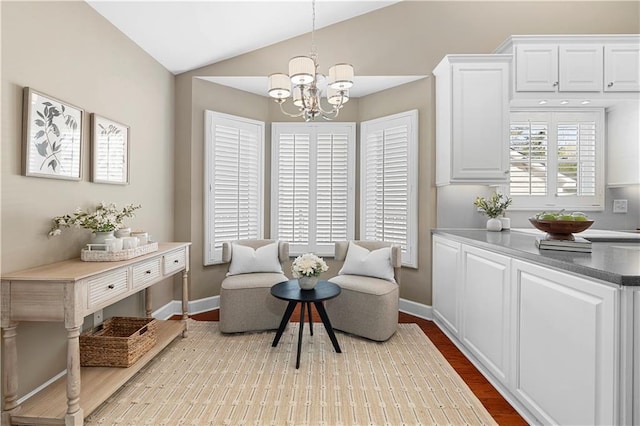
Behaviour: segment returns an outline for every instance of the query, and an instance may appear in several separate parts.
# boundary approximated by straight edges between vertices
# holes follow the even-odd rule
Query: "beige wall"
[[[112,201],[121,206],[128,203],[140,203],[143,207],[129,223],[134,228],[145,228],[159,241],[173,240],[174,201],[173,196],[174,174],[173,144],[174,122],[174,76],[128,39],[84,2],[3,2],[2,7],[2,78],[1,223],[2,227],[1,266],[3,273],[77,257],[82,246],[90,240],[90,233],[85,230],[65,230],[61,236],[49,239],[46,235],[54,216],[72,212],[78,207],[89,208],[101,201]],[[22,88],[30,87],[85,109],[85,125],[83,133],[82,180],[78,182],[21,176]],[[89,115],[92,111],[129,125],[131,130],[131,184],[125,186],[90,183]],[[66,337],[62,324],[36,324],[22,323],[18,328],[20,396],[65,369]],[[142,298],[134,296],[105,311],[106,318],[113,314],[142,315]],[[173,285],[170,281],[154,287],[154,307],[163,305],[173,298]]]
[[[322,73],[331,63],[348,62],[354,64],[357,75],[430,75],[433,69],[444,55],[455,53],[490,53],[512,34],[608,34],[640,32],[640,11],[638,2],[587,1],[475,2],[405,1],[317,31],[316,41]],[[430,240],[429,229],[435,227],[436,193],[434,182],[434,86],[432,77],[359,99],[346,105],[351,109],[339,121],[361,121],[416,108],[420,116],[419,229],[419,269],[403,269],[401,297],[427,305],[431,304]],[[310,37],[305,35],[178,76],[177,101],[185,109],[192,95],[188,87],[194,76],[256,76],[285,71],[288,61],[294,55],[309,53]],[[263,119],[274,121],[288,121],[273,102],[252,94],[251,104],[237,103],[248,96],[237,91],[216,89],[210,103],[214,110],[257,118],[251,111],[259,105],[269,102],[269,112]],[[196,244],[192,261],[193,274],[192,293],[203,297],[217,295],[223,275],[223,267],[202,267],[201,245]],[[189,232],[194,242],[202,238],[201,202],[196,201],[200,196],[199,188],[190,205],[192,221]],[[201,145],[201,131],[194,132],[190,124],[177,121],[177,139],[194,147]],[[176,186],[184,187],[186,179],[191,179],[191,189],[201,187],[202,174],[192,172],[189,178],[177,176]],[[190,108],[196,120],[201,120],[203,107],[194,100]],[[193,152],[191,168],[199,170],[202,158]],[[181,205],[176,205],[176,216],[183,216]],[[449,199],[456,199],[458,193],[451,190]],[[269,206],[265,205],[265,214],[269,214]],[[266,178],[268,195],[269,174]]]

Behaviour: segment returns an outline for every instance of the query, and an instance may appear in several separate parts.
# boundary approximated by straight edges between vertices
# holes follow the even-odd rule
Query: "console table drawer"
[[[135,288],[143,286],[161,277],[160,262],[161,258],[156,258],[139,264],[132,267],[132,273],[133,287]]]
[[[128,272],[126,267],[115,271],[100,275],[87,280],[88,296],[88,308],[91,308],[129,291],[128,290]]]
[[[164,256],[164,274],[167,275],[184,268],[186,263],[186,254],[185,250],[180,250],[168,254]]]

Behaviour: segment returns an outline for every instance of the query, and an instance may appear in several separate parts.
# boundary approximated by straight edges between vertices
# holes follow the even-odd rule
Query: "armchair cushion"
[[[231,248],[232,254],[229,269],[227,276],[242,274],[257,273],[283,273],[279,257],[279,253],[278,242],[273,242],[254,249],[250,246],[232,243]]]
[[[386,280],[395,283],[394,274],[394,269],[391,260],[392,250],[391,246],[381,248],[370,251],[366,248],[354,243],[350,241],[343,266],[339,272],[339,275],[355,275],[372,277]]]

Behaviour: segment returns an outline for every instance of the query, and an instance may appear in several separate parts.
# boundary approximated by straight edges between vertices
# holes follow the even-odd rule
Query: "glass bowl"
[[[529,218],[530,223],[536,228],[547,233],[546,239],[551,240],[567,240],[574,241],[575,239],[572,233],[579,233],[589,228],[594,222],[594,220],[575,221],[561,220],[541,220],[533,218]]]

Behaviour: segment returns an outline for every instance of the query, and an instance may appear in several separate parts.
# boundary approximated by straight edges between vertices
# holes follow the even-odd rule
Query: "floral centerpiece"
[[[311,253],[307,253],[297,257],[293,262],[291,269],[294,277],[298,279],[299,284],[302,289],[312,289],[316,285],[319,276],[322,272],[326,272],[329,268],[324,260],[316,255]]]
[[[121,227],[124,218],[130,217],[134,217],[134,211],[142,207],[138,205],[130,204],[119,210],[115,203],[105,203],[101,202],[96,207],[94,211],[85,211],[79,208],[71,215],[67,214],[52,218],[53,225],[49,232],[48,236],[56,236],[61,234],[62,230],[61,228],[80,227],[90,230],[95,233],[102,232],[112,232]]]
[[[482,211],[490,218],[487,222],[487,229],[491,231],[499,231],[504,228],[506,229],[498,218],[500,216],[504,216],[506,210],[511,204],[513,200],[506,195],[494,192],[488,200],[483,197],[477,197],[473,204]]]
[[[505,195],[494,192],[491,197],[487,200],[483,197],[477,197],[475,201],[474,200],[474,205],[484,212],[488,217],[492,218],[496,218],[504,213],[508,207],[512,203],[512,199]]]

